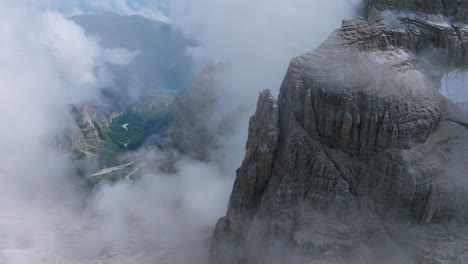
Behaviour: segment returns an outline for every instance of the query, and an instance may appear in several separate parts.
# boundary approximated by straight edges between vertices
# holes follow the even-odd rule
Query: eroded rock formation
[[[441,80],[445,74],[467,64],[468,27],[464,16],[466,1],[447,0],[421,1],[376,1],[368,1],[368,17],[347,20],[316,50],[292,60],[276,101],[267,90],[260,95],[256,114],[251,118],[245,159],[238,171],[226,216],[218,221],[211,246],[211,263],[283,263],[287,262],[318,263],[406,263],[466,263],[468,259],[467,247],[468,195],[468,178],[465,171],[468,131],[447,105],[452,103],[440,93]]]

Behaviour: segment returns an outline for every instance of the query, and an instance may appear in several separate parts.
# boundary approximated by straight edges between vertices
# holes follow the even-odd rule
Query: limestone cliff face
[[[245,158],[238,171],[226,216],[218,221],[211,249],[211,263],[274,263],[293,259],[299,263],[319,262],[348,263],[362,248],[366,248],[365,261],[377,261],[384,246],[390,243],[398,256],[388,256],[389,263],[463,263],[468,262],[468,254],[463,250],[468,244],[465,225],[468,220],[467,196],[468,179],[461,162],[455,162],[454,157],[465,157],[468,132],[447,108],[447,99],[440,94],[440,80],[447,72],[467,64],[468,27],[449,18],[463,12],[464,1],[377,1],[368,2],[369,17],[343,21],[342,28],[336,31],[317,50],[292,60],[276,101],[267,90],[260,95],[256,114],[251,118]],[[448,219],[463,223],[456,232],[444,228]],[[416,235],[402,235],[413,231],[421,224],[428,224],[427,228]],[[417,224],[409,231],[399,225],[406,220]],[[398,11],[417,11],[428,13],[408,15]],[[441,14],[437,21],[428,14]],[[398,259],[408,253],[407,259]]]
[[[71,110],[74,120],[70,121],[71,131],[72,135],[69,141],[71,142],[70,150],[75,151],[81,152],[87,155],[89,155],[97,149],[103,145],[103,140],[99,136],[99,132],[95,125],[105,128],[109,127],[109,121],[103,116],[98,113],[95,108],[88,104],[81,107],[73,107]]]

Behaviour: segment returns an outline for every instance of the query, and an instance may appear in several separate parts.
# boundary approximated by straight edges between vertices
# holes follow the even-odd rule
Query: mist
[[[0,229],[2,233],[0,241],[0,259],[5,263],[38,263],[35,254],[49,251],[56,247],[53,229],[55,224],[70,217],[69,210],[76,206],[77,196],[68,180],[71,172],[69,154],[57,148],[56,140],[64,130],[67,119],[68,106],[96,98],[99,83],[97,73],[99,66],[100,47],[86,37],[82,29],[59,14],[52,12],[38,12],[27,6],[28,2],[2,1],[0,7],[3,13],[0,19],[0,33],[2,37],[0,48],[1,67],[0,72],[0,120],[4,126],[0,143],[0,175],[2,182],[0,189],[2,196],[0,203]]]
[[[258,94],[265,89],[271,89],[273,96],[277,95],[288,66],[291,59],[314,49],[336,29],[340,27],[342,19],[356,15],[360,7],[361,0],[313,1],[302,0],[286,1],[274,0],[246,1],[228,1],[204,0],[200,1],[180,0],[171,0],[170,5],[170,20],[181,28],[184,33],[200,42],[200,46],[189,50],[202,70],[209,63],[224,63],[229,65],[222,75],[217,75],[214,94],[218,97],[212,115],[205,117],[209,127],[225,130],[222,126],[229,124],[228,133],[221,139],[217,138],[218,143],[224,145],[224,154],[216,152],[215,156],[228,156],[231,174],[239,166],[245,150],[239,146],[245,146],[247,134],[248,119],[254,113]]]
[[[68,151],[62,148],[58,139],[66,133],[70,122],[69,106],[89,103],[100,104],[100,89],[110,83],[112,78],[106,70],[106,63],[125,64],[139,54],[128,54],[122,50],[106,51],[94,40],[86,36],[83,29],[60,13],[48,10],[46,1],[1,1],[0,6],[3,14],[0,18],[0,62],[0,120],[4,127],[0,141],[0,194],[0,263],[16,264],[57,263],[123,263],[147,263],[142,261],[168,263],[206,263],[207,249],[213,227],[218,217],[224,215],[236,170],[243,158],[247,132],[248,119],[253,113],[258,93],[268,87],[277,94],[289,62],[293,57],[312,50],[340,25],[341,19],[355,15],[360,1],[309,1],[305,0],[283,1],[214,1],[170,0],[168,20],[177,26],[189,37],[198,40],[200,45],[187,51],[196,59],[200,72],[210,65],[221,63],[230,66],[215,76],[216,81],[212,88],[203,92],[217,94],[211,110],[204,120],[206,131],[212,131],[213,149],[208,149],[209,157],[200,160],[171,149],[161,150],[147,145],[132,155],[136,155],[148,165],[139,180],[100,184],[91,194],[85,193],[74,185],[73,159]],[[137,14],[124,6],[124,13]],[[171,167],[170,171],[160,169],[167,164]]]
[[[253,2],[245,0],[237,1],[227,1],[205,0],[196,2],[187,0],[174,0],[170,2],[171,13],[170,17],[172,22],[179,26],[186,34],[195,38],[201,43],[200,47],[190,50],[201,66],[205,62],[228,63],[232,66],[222,78],[218,89],[222,90],[224,100],[221,104],[222,108],[229,109],[228,105],[234,105],[242,103],[249,105],[249,115],[253,113],[252,109],[260,91],[271,88],[273,95],[277,94],[290,60],[295,57],[315,49],[332,31],[340,26],[343,18],[352,17],[358,10],[360,1],[307,1],[303,0],[285,1],[276,0],[272,1],[262,0]]]

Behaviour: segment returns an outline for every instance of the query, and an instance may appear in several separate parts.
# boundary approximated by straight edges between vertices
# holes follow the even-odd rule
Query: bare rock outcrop
[[[440,90],[442,77],[468,62],[465,51],[468,40],[468,26],[449,18],[463,12],[464,1],[369,1],[369,17],[343,21],[342,28],[336,31],[315,51],[293,59],[284,80],[277,101],[266,91],[261,93],[255,115],[251,118],[245,158],[238,172],[226,215],[217,222],[211,249],[211,263],[355,263],[440,263],[466,263],[468,254],[464,249],[468,244],[466,224],[468,220],[468,178],[465,171],[468,133],[461,120],[457,119],[448,105],[452,103]],[[401,11],[425,12],[410,15]],[[427,14],[440,15],[439,21]]]
[[[97,126],[104,128],[109,127],[109,121],[102,115],[98,114],[95,108],[88,104],[78,107],[76,106],[72,107],[71,112],[74,119],[70,122],[71,130],[72,135],[70,140],[71,144],[70,150],[85,153],[90,153],[94,151],[102,146],[104,142],[99,136],[99,131]]]

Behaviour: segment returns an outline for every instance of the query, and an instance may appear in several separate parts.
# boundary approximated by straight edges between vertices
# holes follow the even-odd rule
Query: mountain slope
[[[194,45],[193,41],[187,39],[171,25],[160,22],[153,21],[137,15],[129,16],[122,16],[114,14],[97,14],[93,15],[81,15],[70,18],[84,28],[87,34],[97,39],[104,48],[109,49],[110,61],[124,49],[134,57],[128,64],[124,63],[109,65],[116,83],[120,86],[138,86],[144,88],[159,89],[182,90],[190,83],[194,68],[194,63],[191,57],[187,53],[187,48]]]

